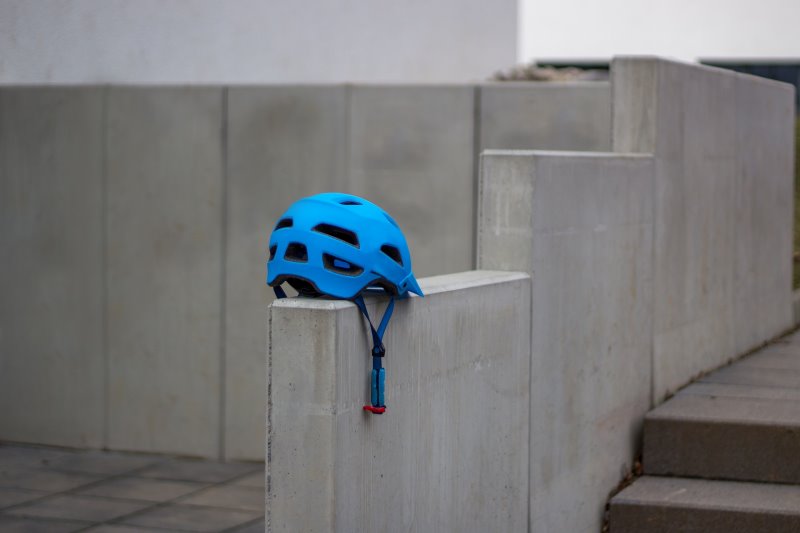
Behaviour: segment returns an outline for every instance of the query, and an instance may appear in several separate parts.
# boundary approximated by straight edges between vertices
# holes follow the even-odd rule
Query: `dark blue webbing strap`
[[[393,312],[395,299],[391,298],[389,303],[377,330],[373,325],[367,310],[363,297],[360,295],[353,300],[369,323],[371,331],[373,343],[372,354],[377,357],[385,355],[385,350],[383,346],[382,339],[389,321]]]
[[[368,322],[370,327],[373,343],[372,351],[373,363],[373,369],[371,373],[372,406],[379,409],[369,409],[373,412],[378,413],[382,413],[385,407],[384,402],[385,369],[382,368],[382,357],[385,356],[385,348],[383,344],[382,339],[393,311],[395,301],[394,297],[391,298],[386,310],[377,329],[374,326],[371,320],[362,296],[360,295],[353,300]]]
[[[385,349],[382,340],[393,312],[395,301],[394,297],[391,298],[385,312],[377,329],[373,325],[362,296],[360,295],[353,300],[369,324],[371,332],[373,344],[372,350],[373,364],[373,368],[371,380],[372,398],[372,408],[364,407],[375,413],[381,413],[385,410],[384,399],[384,391],[385,369],[382,368],[382,363],[381,358],[385,356]],[[277,298],[282,299],[287,297],[285,291],[278,285],[272,287]]]

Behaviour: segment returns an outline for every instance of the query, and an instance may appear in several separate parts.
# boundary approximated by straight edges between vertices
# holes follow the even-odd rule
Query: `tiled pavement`
[[[257,463],[222,463],[109,452],[77,451],[0,444],[0,532],[60,532],[88,531],[100,533],[158,532],[173,531],[262,533],[264,529],[264,465]]]

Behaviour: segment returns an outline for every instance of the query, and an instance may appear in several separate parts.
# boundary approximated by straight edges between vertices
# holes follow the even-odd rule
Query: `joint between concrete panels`
[[[482,111],[481,107],[482,89],[481,85],[476,85],[473,90],[473,121],[472,125],[473,131],[473,195],[474,195],[472,208],[473,212],[472,221],[472,235],[477,236],[479,231],[478,212],[480,208],[480,175],[481,155],[480,151],[481,145],[481,117]],[[478,245],[478,239],[474,237],[472,243],[475,248],[472,259],[471,268],[476,269],[478,255],[477,251]]]
[[[108,286],[108,196],[108,99],[109,87],[104,85],[102,93],[102,104],[101,117],[102,123],[101,140],[102,144],[101,153],[101,278],[101,346],[103,361],[103,395],[104,403],[103,407],[102,444],[105,449],[109,448],[110,434],[110,372],[109,349],[108,314],[109,309]]]
[[[220,460],[224,460],[226,455],[226,437],[227,429],[226,425],[227,365],[227,312],[227,292],[228,222],[228,99],[229,87],[223,87],[221,94],[220,138],[221,146],[221,190],[220,213],[221,220],[220,245],[220,287],[219,342],[219,381],[218,450],[218,456]]]

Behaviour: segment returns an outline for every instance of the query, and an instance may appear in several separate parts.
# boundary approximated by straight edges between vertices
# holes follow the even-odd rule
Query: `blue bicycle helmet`
[[[382,414],[386,408],[384,401],[385,373],[381,360],[386,355],[382,340],[394,307],[395,298],[405,298],[409,292],[424,296],[411,270],[411,258],[405,238],[397,223],[379,206],[356,196],[340,193],[322,193],[296,201],[279,219],[270,238],[267,268],[267,283],[273,287],[278,298],[286,297],[280,286],[285,281],[303,296],[324,296],[353,300],[369,323],[373,341],[373,367],[371,375],[371,405],[363,408],[375,414]],[[383,290],[392,296],[378,328],[374,328],[361,294],[370,289]]]
[[[296,201],[280,218],[270,238],[267,284],[274,287],[286,282],[303,295],[325,295],[341,299],[354,299],[367,288],[378,287],[395,296],[403,297],[409,292],[423,296],[411,269],[411,258],[406,241],[397,223],[379,206],[356,196],[339,193],[322,193]]]

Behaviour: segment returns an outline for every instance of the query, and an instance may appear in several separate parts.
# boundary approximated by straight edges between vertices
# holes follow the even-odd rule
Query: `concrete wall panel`
[[[278,218],[292,202],[302,197],[325,191],[346,190],[345,173],[347,90],[344,86],[275,87],[233,88],[228,90],[227,145],[227,214],[225,338],[225,455],[230,458],[264,460],[265,413],[264,394],[266,387],[264,326],[268,316],[267,304],[274,298],[272,290],[265,285],[267,249],[270,232]]]
[[[395,218],[405,233],[412,251],[415,273],[419,276],[456,272],[472,268],[474,264],[474,215],[475,211],[474,134],[475,89],[471,86],[382,86],[357,86],[352,89],[349,142],[349,178],[350,192],[361,195],[383,207]]]
[[[386,337],[387,413],[380,416],[363,413],[362,406],[368,398],[369,335],[358,309],[346,301],[282,300],[272,305],[270,344],[270,414],[268,444],[268,519],[273,531],[392,531],[400,529],[420,532],[471,531],[520,531],[526,528],[528,489],[528,411],[530,280],[523,274],[475,271],[420,280],[427,297],[398,302]],[[384,310],[384,300],[371,299],[368,305],[374,317]]]
[[[0,246],[3,266],[0,281],[0,439],[78,447],[103,445],[104,393],[102,259],[102,212],[103,88],[78,89],[0,88]]]
[[[530,494],[530,531],[599,531],[607,495],[617,484],[635,456],[643,416],[650,406],[652,299],[652,211],[653,163],[651,158],[625,155],[487,151],[483,155],[479,212],[478,253],[479,268],[520,269],[532,273],[533,310],[532,315]]]
[[[658,401],[699,373],[715,367],[781,333],[792,323],[791,280],[792,147],[793,94],[790,86],[717,69],[648,58],[625,58],[616,60],[612,68],[614,99],[614,150],[655,153],[656,169],[655,217],[654,400]]]
[[[794,215],[794,124],[795,110],[791,87],[746,76],[735,76],[736,148],[737,159],[736,216],[736,261],[734,267],[734,285],[737,289],[735,307],[736,336],[735,341],[737,354],[744,353],[780,332],[781,324],[785,328],[790,326],[787,305],[793,305],[791,293]]]
[[[511,83],[505,82],[480,86],[480,150],[491,149],[581,150],[590,151],[607,151],[611,149],[611,88],[608,82],[534,83]]]
[[[130,450],[174,453],[214,457],[218,455],[220,440],[220,324],[222,269],[222,89],[147,88],[111,88],[108,97],[107,178],[108,241],[107,270],[108,299],[109,415],[109,447]]]

